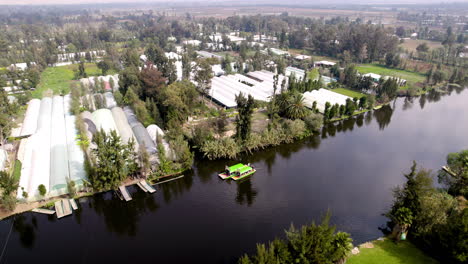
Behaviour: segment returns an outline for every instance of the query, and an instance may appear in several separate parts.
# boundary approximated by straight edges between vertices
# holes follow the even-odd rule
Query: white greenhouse
[[[31,135],[35,133],[37,128],[37,121],[38,119],[41,102],[39,99],[33,99],[28,103],[28,107],[26,111],[25,116],[21,130],[20,136],[27,136]]]
[[[316,106],[319,112],[323,113],[325,109],[325,105],[328,101],[331,105],[339,104],[337,105],[346,105],[346,101],[347,99],[351,99],[352,101],[352,98],[332,91],[322,88],[318,89],[320,90],[314,90],[310,92],[306,92],[303,94],[304,98],[304,103],[306,107],[312,108],[313,102],[317,102]]]

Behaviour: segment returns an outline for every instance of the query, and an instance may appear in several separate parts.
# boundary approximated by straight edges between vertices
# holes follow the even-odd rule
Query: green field
[[[408,241],[404,241],[397,243],[389,239],[385,239],[385,241],[373,241],[374,248],[360,248],[360,253],[356,255],[351,256],[346,263],[349,264],[373,264],[377,263],[382,264],[435,264],[439,262],[429,257]]]
[[[365,65],[360,65],[356,67],[360,74],[373,73],[385,76],[389,76],[398,77],[406,80],[410,84],[414,84],[418,82],[421,82],[425,80],[425,75],[420,73],[404,70],[395,69],[391,68],[388,68],[382,65],[376,64],[363,64]]]
[[[46,68],[41,75],[41,80],[35,91],[32,92],[32,96],[35,98],[42,98],[45,94],[50,95],[51,91],[54,95],[63,93],[65,94],[69,92],[71,83],[76,82],[74,79],[74,71],[78,69],[78,64],[66,65],[68,66],[52,67]],[[97,67],[95,63],[85,63],[85,69],[88,76],[97,76],[101,75],[101,70]],[[110,71],[108,74],[113,74],[116,72]]]
[[[354,98],[355,97],[360,98],[365,96],[366,95],[349,89],[343,88],[335,88],[337,89],[332,89],[331,91],[344,95]]]

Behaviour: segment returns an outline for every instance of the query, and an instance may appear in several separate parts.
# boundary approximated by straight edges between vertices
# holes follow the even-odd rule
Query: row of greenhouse
[[[71,100],[69,94],[64,97],[60,96],[48,97],[41,99],[33,99],[29,102],[22,128],[20,134],[23,138],[20,143],[17,158],[22,162],[21,176],[19,184],[18,198],[23,198],[23,192],[27,192],[29,200],[36,200],[40,198],[38,186],[43,184],[48,192],[47,196],[56,196],[67,193],[67,182],[74,181],[79,188],[83,185],[83,181],[86,180],[86,174],[84,170],[84,156],[81,148],[77,145],[76,140],[77,132],[75,124],[75,116],[70,114],[69,108]]]
[[[20,134],[22,138],[19,148],[17,157],[22,163],[21,177],[18,192],[18,198],[23,198],[23,192],[27,192],[29,200],[33,201],[42,198],[39,194],[38,188],[41,184],[45,186],[48,198],[68,193],[67,182],[74,181],[78,189],[82,188],[87,178],[84,166],[84,152],[78,143],[78,133],[75,123],[76,117],[70,113],[70,106],[71,100],[70,95],[63,96],[46,97],[41,100],[33,99],[29,102]],[[85,111],[80,114],[83,120],[90,143],[95,133],[101,129],[108,133],[114,130],[125,144],[134,139],[136,152],[142,147],[149,153],[151,162],[155,164],[159,163],[157,144],[161,143],[168,159],[175,159],[174,154],[164,136],[163,130],[154,124],[145,127],[137,118],[132,109],[128,107],[118,107],[112,94],[108,92],[100,95],[103,102],[103,107],[92,112]],[[96,148],[93,142],[89,148]],[[90,95],[91,99],[97,95]]]

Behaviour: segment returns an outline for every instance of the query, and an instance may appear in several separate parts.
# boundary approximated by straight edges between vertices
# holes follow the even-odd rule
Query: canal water
[[[294,224],[298,226],[316,221],[329,209],[332,213],[332,222],[338,229],[351,233],[355,244],[378,238],[382,234],[378,227],[385,225],[387,219],[381,215],[391,205],[391,188],[403,183],[403,173],[407,171],[414,159],[421,166],[435,171],[444,164],[447,153],[468,148],[468,90],[458,90],[446,95],[432,94],[410,100],[399,98],[389,106],[365,115],[327,127],[320,134],[295,143],[268,149],[240,159],[240,161],[253,163],[258,169],[256,174],[241,183],[220,180],[216,174],[226,166],[237,161],[196,161],[193,172],[186,174],[183,179],[161,185],[153,196],[131,187],[133,201],[126,203],[121,201],[110,192],[79,200],[80,209],[71,216],[58,220],[53,216],[26,213],[0,222],[0,263],[233,263],[245,252],[253,253],[257,242],[266,242],[284,234],[283,230]]]

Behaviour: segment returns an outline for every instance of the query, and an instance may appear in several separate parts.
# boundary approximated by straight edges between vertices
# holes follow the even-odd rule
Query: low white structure
[[[364,77],[369,77],[375,82],[379,82],[379,81],[382,77],[381,75],[372,73],[369,73],[361,75]]]
[[[209,52],[203,51],[196,51],[197,55],[204,58],[216,58],[221,60],[222,58],[223,60],[223,57],[219,55],[214,54]]]
[[[288,56],[290,55],[288,51],[286,51],[274,48],[270,48],[269,51],[275,55],[282,56]]]
[[[88,86],[89,87],[91,85],[95,85],[95,79],[97,78],[98,81],[103,81],[105,86],[105,90],[107,86],[109,88],[113,91],[117,91],[119,88],[119,84],[118,86],[119,80],[119,75],[117,74],[114,75],[108,75],[104,76],[92,77],[84,78],[80,79],[80,82],[84,85]],[[112,78],[113,83],[113,87],[110,87],[110,82]]]
[[[326,103],[329,102],[332,106],[336,104],[341,105],[346,105],[346,101],[347,99],[351,99],[352,101],[352,98],[341,94],[336,93],[332,91],[322,88],[318,89],[320,90],[314,90],[310,92],[306,92],[303,94],[304,98],[304,102],[306,107],[312,108],[313,102],[317,102],[316,107],[319,112],[324,113]]]
[[[94,111],[92,114],[92,120],[96,126],[96,127],[98,131],[102,129],[103,129],[106,134],[109,134],[112,130],[116,131],[117,134],[120,135],[115,123],[111,110],[107,109],[101,109]]]
[[[314,62],[314,66],[317,67],[331,67],[335,65],[337,63],[328,61],[322,60],[324,61],[320,61]]]
[[[187,40],[183,41],[183,44],[187,45],[198,46],[202,43],[201,42],[200,40]]]
[[[115,108],[113,107],[117,106],[117,104],[115,99],[112,93],[110,92],[106,92],[104,93],[105,103],[107,108],[110,109]]]
[[[236,107],[235,97],[241,93],[245,95],[250,95],[254,97],[254,99],[262,101],[269,101],[274,92],[273,81],[274,73],[266,71],[249,72],[247,76],[238,74],[216,77],[212,79],[212,86],[209,92],[211,97],[224,106],[229,108]],[[280,92],[280,86],[284,78],[288,78],[281,75],[279,75],[278,88],[276,92]]]
[[[24,120],[22,126],[20,136],[28,136],[33,134],[36,132],[38,116],[39,116],[39,112],[41,101],[38,99],[33,99],[28,103],[28,107],[26,111]]]
[[[303,61],[301,60],[306,60],[311,59],[311,56],[303,55],[298,55],[294,57],[295,59],[299,60]]]
[[[301,69],[289,66],[285,70],[285,75],[289,77],[291,77],[291,75],[294,75],[295,79],[301,81],[299,80],[303,80],[305,76],[305,71]]]
[[[2,149],[0,149],[0,171],[3,171],[5,169],[7,161],[8,161],[8,155],[6,151]]]

